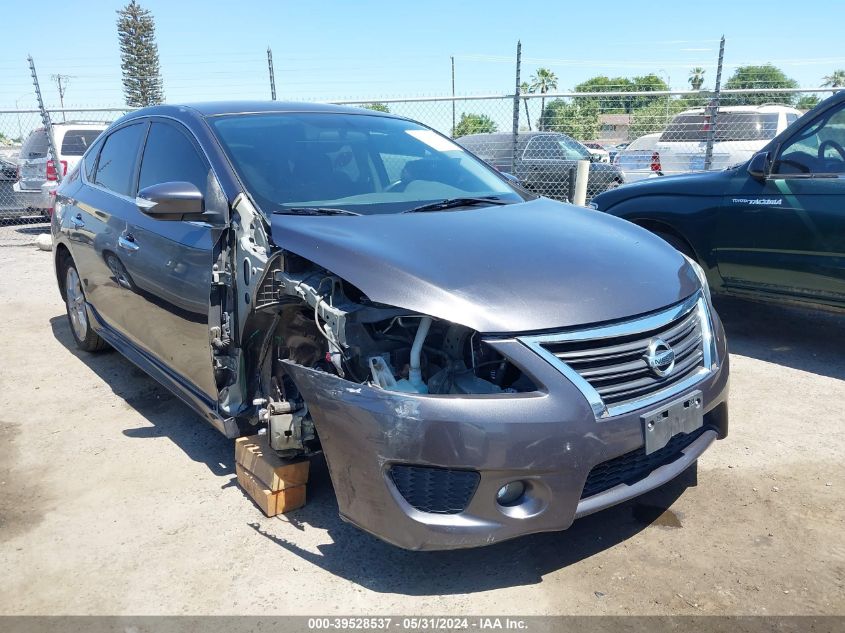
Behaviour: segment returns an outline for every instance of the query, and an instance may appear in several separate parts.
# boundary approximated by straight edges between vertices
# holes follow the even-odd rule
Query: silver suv
[[[45,213],[53,207],[49,194],[52,185],[57,184],[58,177],[57,173],[60,169],[63,177],[73,169],[87,149],[106,128],[108,124],[85,122],[64,122],[53,124],[53,135],[59,155],[59,165],[55,165],[49,154],[48,136],[45,128],[39,128],[32,131],[22,145],[18,159],[18,179],[13,188],[20,206],[25,210]]]

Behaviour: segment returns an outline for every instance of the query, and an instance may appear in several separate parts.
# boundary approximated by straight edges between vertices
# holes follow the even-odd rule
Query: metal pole
[[[515,168],[517,156],[518,136],[519,121],[520,95],[521,51],[521,41],[518,41],[517,46],[516,60],[515,87],[513,101],[512,145],[511,168],[511,173],[515,175]]]
[[[456,109],[454,97],[455,97],[455,63],[454,56],[451,56],[451,76],[452,98],[453,96],[452,105],[452,136],[454,137],[455,130],[456,126]]]
[[[45,130],[47,134],[48,148],[52,158],[58,183],[60,184],[63,178],[63,170],[56,147],[50,116],[44,105],[36,72],[34,61],[30,54],[28,60],[38,105]]]
[[[721,37],[717,68],[717,72],[713,97],[705,110],[710,112],[709,128],[707,132],[706,146],[704,164],[704,170],[710,170],[712,166],[713,147],[715,138],[715,132],[720,101],[721,85],[721,78],[723,66],[725,40],[724,35]]]
[[[268,45],[267,51],[268,63],[268,67],[270,83],[271,95],[271,99],[275,101],[276,99],[276,92],[274,72],[272,54],[272,50]]]

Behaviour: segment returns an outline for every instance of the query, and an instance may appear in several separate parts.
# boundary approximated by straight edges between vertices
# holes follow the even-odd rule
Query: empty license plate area
[[[695,391],[659,410],[641,416],[645,443],[645,454],[650,454],[664,447],[672,437],[680,433],[690,433],[703,426],[703,405],[701,391]]]

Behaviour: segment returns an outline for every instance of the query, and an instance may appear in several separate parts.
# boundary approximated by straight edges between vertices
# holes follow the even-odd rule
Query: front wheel
[[[75,264],[67,259],[65,269],[65,296],[67,316],[77,347],[84,351],[95,352],[107,349],[107,343],[92,329],[87,309],[81,281]]]
[[[697,260],[692,250],[685,240],[671,233],[656,231],[653,233],[661,238],[680,252],[696,262]]]

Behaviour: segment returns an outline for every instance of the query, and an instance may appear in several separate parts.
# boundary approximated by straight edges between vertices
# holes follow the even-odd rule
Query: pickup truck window
[[[820,174],[845,174],[845,107],[841,107],[812,122],[797,134],[783,144],[771,173],[783,175]]]

